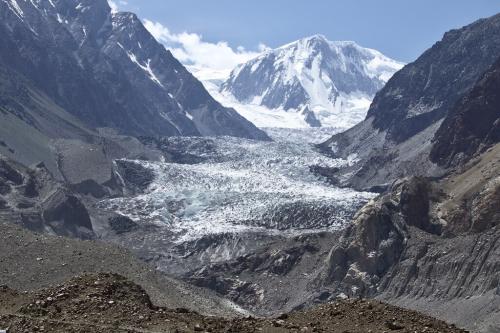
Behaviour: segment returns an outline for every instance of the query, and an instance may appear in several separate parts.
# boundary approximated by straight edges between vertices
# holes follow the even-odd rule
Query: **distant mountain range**
[[[309,127],[330,126],[347,128],[353,126],[364,118],[374,96],[380,90],[396,71],[402,68],[404,64],[391,59],[375,50],[364,48],[353,42],[331,42],[321,35],[315,35],[269,51],[233,70],[229,78],[221,85],[220,92],[235,98],[239,103],[255,106],[262,106],[272,110],[298,113]]]

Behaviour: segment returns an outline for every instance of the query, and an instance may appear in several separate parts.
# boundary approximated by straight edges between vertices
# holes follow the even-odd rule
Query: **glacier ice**
[[[284,235],[294,235],[304,232],[314,232],[341,228],[347,224],[359,205],[371,199],[374,194],[333,187],[310,172],[309,166],[317,165],[332,168],[351,163],[355,156],[348,160],[332,159],[321,154],[315,150],[313,143],[319,141],[332,134],[331,130],[319,129],[302,130],[269,129],[268,133],[275,142],[261,142],[230,137],[208,138],[189,138],[173,137],[168,139],[170,144],[180,147],[190,154],[200,157],[204,161],[196,164],[181,164],[169,162],[133,161],[154,172],[155,180],[144,193],[132,197],[107,200],[100,203],[101,207],[113,210],[129,217],[140,223],[151,223],[169,230],[175,242],[182,243],[213,234],[252,232],[263,232]],[[206,149],[206,141],[210,142],[210,149]]]

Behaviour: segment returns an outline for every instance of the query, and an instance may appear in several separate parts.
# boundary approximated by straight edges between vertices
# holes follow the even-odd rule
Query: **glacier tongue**
[[[133,161],[154,172],[155,180],[144,193],[133,197],[112,199],[99,203],[103,207],[127,215],[139,223],[152,223],[171,232],[170,241],[181,243],[212,235],[232,233],[264,232],[268,234],[295,235],[304,232],[331,230],[345,226],[358,207],[371,198],[372,194],[333,187],[310,172],[309,166],[337,167],[350,162],[343,160],[330,159],[316,152],[312,144],[304,143],[322,139],[332,132],[321,129],[297,130],[272,129],[268,131],[276,142],[260,142],[226,137],[218,138],[168,138],[168,145],[186,153],[198,157],[201,163],[187,165],[177,163]]]

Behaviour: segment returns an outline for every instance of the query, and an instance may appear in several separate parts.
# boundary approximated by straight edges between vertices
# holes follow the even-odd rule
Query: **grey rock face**
[[[124,216],[114,216],[109,218],[108,223],[112,230],[116,232],[116,234],[121,234],[133,231],[137,229],[138,225],[130,219]]]
[[[142,135],[230,135],[258,139],[267,139],[266,135],[231,109],[226,109],[212,99],[200,83],[160,44],[153,38],[133,13],[112,13],[105,0],[91,1],[62,0],[58,1],[18,1],[16,7],[10,0],[0,2],[0,29],[1,41],[0,64],[24,76],[60,106],[92,127],[114,127],[127,134]]]
[[[130,194],[135,193],[141,193],[147,189],[154,179],[154,175],[153,172],[141,166],[141,165],[123,160],[117,160],[116,163],[116,171],[121,177],[124,183],[123,185]]]
[[[0,220],[4,222],[20,224],[24,227],[33,231],[50,233],[63,236],[82,238],[94,238],[93,228],[89,214],[83,203],[72,192],[59,182],[55,181],[43,164],[39,165],[32,169],[26,168],[14,162],[0,157]]]
[[[78,234],[78,228],[84,228],[92,231],[92,224],[86,208],[76,196],[64,192],[60,192],[52,196],[44,203],[44,208],[42,217],[44,221],[48,222],[54,230],[56,234],[64,234],[69,230],[71,234]]]
[[[375,296],[385,300],[446,318],[472,330],[482,332],[496,331],[500,326],[497,310],[500,302],[497,292],[500,273],[498,233],[499,213],[499,164],[500,148],[497,137],[498,99],[498,65],[500,29],[500,15],[445,34],[444,39],[429,50],[420,58],[395,75],[375,99],[367,120],[350,130],[334,137],[322,147],[328,154],[346,156],[356,152],[361,161],[349,170],[340,170],[334,175],[338,181],[363,187],[380,184],[393,184],[388,192],[366,206],[359,212],[352,227],[347,230],[340,244],[333,247],[323,273],[318,276],[318,283],[329,290],[357,296]],[[394,182],[398,178],[412,175],[441,176],[436,180],[429,181],[422,178],[412,178]]]
[[[388,139],[399,143],[421,131],[439,119],[443,118],[459,99],[466,94],[482,75],[497,59],[500,54],[500,14],[490,18],[481,20],[463,28],[447,32],[441,41],[437,43],[414,62],[408,65],[394,76],[387,85],[376,97],[368,113],[368,117],[374,117],[373,126],[379,130],[386,130],[388,134]]]
[[[315,114],[306,106],[302,111],[305,120],[309,125],[311,127],[321,127],[322,124],[321,123],[317,118]]]
[[[0,160],[0,179],[2,179],[2,183],[5,188],[5,189],[2,194],[5,194],[9,192],[10,188],[9,183],[13,184],[14,185],[21,185],[23,182],[23,176],[9,164],[4,160]]]
[[[435,141],[430,156],[432,160],[442,165],[449,166],[459,164],[465,162],[475,154],[500,141],[500,58],[485,74],[468,94],[451,110],[440,128],[437,132],[434,139]]]
[[[370,203],[360,210],[355,218],[352,226],[345,232],[343,242],[338,246],[334,247],[329,257],[328,269],[325,278],[330,283],[339,284],[355,296],[359,293],[365,295],[377,294],[376,285],[399,260],[403,253],[410,232],[408,228],[415,227],[433,234],[439,234],[441,226],[431,222],[429,207],[433,190],[429,181],[421,178],[412,178],[397,183],[393,186],[390,193]]]

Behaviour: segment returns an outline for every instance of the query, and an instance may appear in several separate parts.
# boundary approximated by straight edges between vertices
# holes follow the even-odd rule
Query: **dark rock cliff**
[[[319,274],[315,286],[337,293],[342,292],[351,297],[376,297],[446,318],[475,331],[492,332],[500,328],[500,322],[497,311],[500,304],[499,288],[500,284],[500,183],[500,146],[496,145],[477,160],[472,161],[466,168],[438,182],[414,177],[395,182],[389,193],[381,196],[364,207],[357,215],[352,226],[346,230],[338,245],[333,247],[326,261],[325,269]]]
[[[364,186],[385,181],[389,190],[361,209],[339,243],[333,247],[325,263],[325,268],[318,276],[314,284],[334,293],[344,293],[349,296],[376,297],[451,320],[474,331],[493,332],[500,330],[500,317],[497,312],[500,305],[500,157],[500,87],[498,38],[500,31],[500,15],[446,34],[444,39],[413,64],[408,66],[395,76],[374,102],[368,120],[356,128],[335,138],[330,143],[331,153],[347,153],[341,150],[356,141],[357,148],[375,138],[385,141],[383,145],[370,145],[374,149],[366,154],[354,177],[343,180]],[[422,101],[439,106],[414,117],[404,113],[412,110],[407,98],[409,91]],[[433,175],[431,167],[440,168],[439,177],[426,178],[418,175]],[[421,75],[429,80],[427,87],[420,91]],[[452,63],[442,62],[443,59],[454,59]],[[392,90],[391,98],[384,96]]]
[[[467,93],[480,77],[500,55],[500,14],[487,19],[480,20],[463,28],[447,32],[442,39],[417,59],[395,75],[375,98],[366,118],[373,117],[373,126],[379,130],[386,130],[388,134],[387,139],[400,143],[426,128],[434,122],[443,118],[459,99]]]
[[[465,162],[469,158],[493,144],[500,142],[500,57],[495,64],[486,72],[469,94],[460,101],[450,112],[437,132],[434,139],[434,144],[430,156],[433,161],[444,166],[449,166]]]

